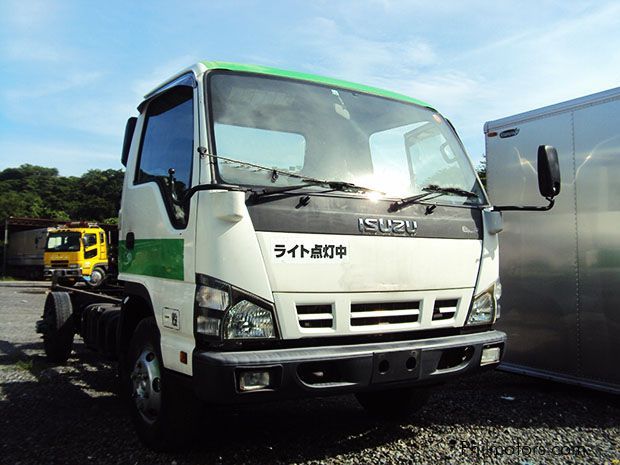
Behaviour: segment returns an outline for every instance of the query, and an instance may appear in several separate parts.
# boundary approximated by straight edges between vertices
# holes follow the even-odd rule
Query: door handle
[[[135,244],[135,236],[133,232],[128,232],[126,235],[126,248],[129,249],[133,249]]]

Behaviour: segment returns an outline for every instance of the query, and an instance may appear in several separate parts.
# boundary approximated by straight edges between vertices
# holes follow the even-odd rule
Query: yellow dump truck
[[[56,275],[60,284],[72,285],[79,281],[85,281],[90,287],[98,287],[105,281],[108,269],[108,246],[105,232],[98,224],[80,222],[63,225],[49,230],[44,255],[44,277],[51,278]]]

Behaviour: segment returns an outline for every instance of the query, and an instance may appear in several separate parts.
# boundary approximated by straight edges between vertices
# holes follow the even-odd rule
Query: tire
[[[117,330],[120,319],[120,310],[114,316],[110,318],[106,325],[105,332],[105,352],[109,359],[115,360],[118,358],[117,349]]]
[[[107,277],[105,270],[101,267],[97,266],[92,271],[90,276],[90,280],[86,281],[86,284],[91,288],[96,289],[100,287],[104,284]]]
[[[132,337],[127,356],[127,364],[128,376],[124,377],[127,396],[132,418],[138,437],[148,447],[157,451],[172,451],[192,443],[192,438],[197,429],[193,427],[197,409],[192,392],[178,384],[163,367],[160,346],[160,334],[155,319],[150,317],[140,321]]]
[[[389,419],[402,419],[410,416],[421,409],[426,403],[431,394],[429,388],[413,388],[409,387],[396,389],[377,391],[361,392],[356,394],[357,402],[370,414],[377,417]]]
[[[45,352],[49,361],[56,363],[65,363],[68,359],[72,351],[75,329],[73,319],[73,313],[71,300],[69,294],[62,292],[50,292],[47,297],[44,308],[43,320],[45,324],[45,329],[43,333],[43,343]]]
[[[111,304],[108,307],[106,304],[106,308],[100,316],[97,322],[97,350],[105,356],[108,357],[110,356],[107,345],[107,341],[108,327],[110,324],[110,322],[120,311],[118,307]],[[115,332],[116,328],[113,328]]]

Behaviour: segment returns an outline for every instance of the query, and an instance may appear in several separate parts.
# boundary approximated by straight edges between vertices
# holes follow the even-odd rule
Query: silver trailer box
[[[553,209],[547,212],[504,212],[504,230],[500,236],[500,275],[503,286],[502,313],[498,328],[508,333],[507,350],[502,367],[507,370],[564,381],[620,394],[620,87],[611,90],[490,122],[484,125],[487,160],[488,189],[492,202],[497,205],[544,205],[538,192],[536,161],[537,147],[542,144],[555,146],[559,155],[562,179],[561,192]]]
[[[47,227],[35,229],[19,231],[8,234],[8,245],[6,261],[7,269],[13,276],[31,279],[39,279],[43,278],[44,264],[44,253],[46,245],[48,231]]]

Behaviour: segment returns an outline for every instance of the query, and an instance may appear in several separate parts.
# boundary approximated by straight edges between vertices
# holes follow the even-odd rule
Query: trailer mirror
[[[137,121],[137,117],[130,117],[127,122],[126,125],[123,144],[121,157],[121,161],[122,165],[126,167],[127,165],[128,156],[136,125]]]
[[[561,181],[559,162],[557,151],[553,146],[543,145],[538,147],[538,181],[540,194],[548,199],[555,197],[560,193]]]

